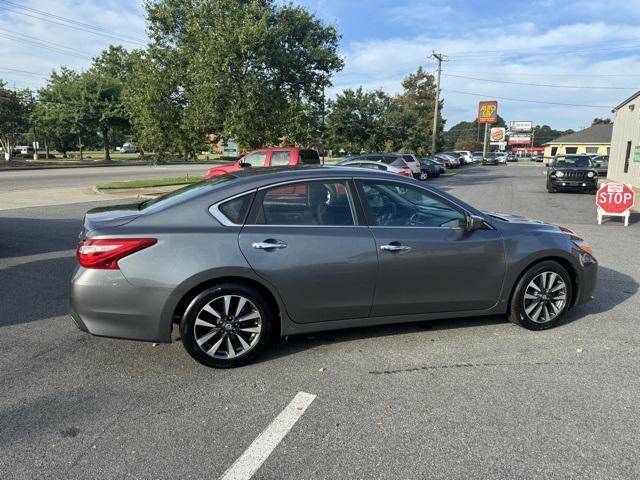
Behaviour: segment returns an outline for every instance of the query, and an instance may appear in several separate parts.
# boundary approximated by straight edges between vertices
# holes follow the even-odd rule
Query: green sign
[[[635,146],[634,151],[633,161],[636,162],[640,163],[640,145],[636,145],[638,146]]]

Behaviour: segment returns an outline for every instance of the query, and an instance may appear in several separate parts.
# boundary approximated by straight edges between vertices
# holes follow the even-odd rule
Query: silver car
[[[397,159],[390,164],[369,160],[360,159],[362,160],[354,159],[356,160],[348,160],[337,163],[338,165],[343,166],[363,168],[388,172],[388,173],[392,173],[407,177],[413,177],[413,172],[403,159]]]
[[[568,229],[511,215],[482,212],[456,198],[416,180],[358,168],[312,166],[276,168],[226,174],[143,203],[93,209],[86,214],[77,253],[79,263],[71,281],[72,316],[79,328],[95,335],[155,342],[171,342],[173,326],[178,326],[185,350],[197,361],[212,367],[233,367],[252,361],[265,347],[271,335],[289,335],[335,329],[446,318],[507,314],[510,320],[529,329],[538,330],[555,326],[570,307],[589,301],[596,283],[597,262],[585,242]]]

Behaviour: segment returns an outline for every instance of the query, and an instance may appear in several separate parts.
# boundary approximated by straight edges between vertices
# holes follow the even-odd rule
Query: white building
[[[612,112],[614,116],[614,125],[612,135],[610,156],[607,177],[613,181],[630,184],[638,190],[640,186],[640,91],[639,91],[616,107]]]

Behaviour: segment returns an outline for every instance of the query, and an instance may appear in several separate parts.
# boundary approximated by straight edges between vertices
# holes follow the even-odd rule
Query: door
[[[371,316],[480,310],[490,308],[498,301],[505,274],[504,244],[499,232],[488,227],[482,230],[466,231],[466,212],[446,199],[428,190],[391,181],[363,180],[358,182],[359,190],[375,240],[379,258],[379,271]]]
[[[290,183],[259,191],[246,223],[238,237],[241,250],[255,272],[276,288],[283,299],[290,318],[297,323],[305,323],[367,317],[371,309],[378,262],[375,244],[369,227],[358,224],[350,183],[346,180],[319,180]]]

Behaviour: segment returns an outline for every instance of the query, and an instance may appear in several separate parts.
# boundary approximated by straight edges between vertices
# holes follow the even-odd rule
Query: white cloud
[[[436,49],[450,55],[450,61],[444,65],[443,85],[445,106],[444,115],[450,126],[462,120],[471,120],[475,114],[478,97],[452,92],[461,91],[491,96],[562,103],[614,106],[632,93],[640,77],[640,57],[636,56],[637,48],[629,48],[635,38],[640,38],[640,27],[595,22],[563,25],[541,31],[529,23],[508,25],[482,36],[472,31],[453,37],[422,36],[412,39],[394,39],[352,43],[344,49],[346,69],[335,77],[333,91],[360,85],[366,88],[382,88],[393,94],[399,90],[402,79],[421,65],[433,72],[436,63],[428,58],[432,50]],[[588,124],[593,117],[610,115],[609,108],[584,108],[506,101],[500,101],[500,114],[507,119],[529,119],[537,123],[546,123],[558,128],[577,128]],[[570,89],[503,84],[448,76],[447,71],[454,75],[515,82],[608,87],[617,86],[632,87],[628,90]],[[638,75],[635,77],[599,77],[586,75],[600,75],[623,74]],[[626,50],[606,50],[612,46],[626,46]],[[504,49],[511,50],[507,56],[495,52]]]

